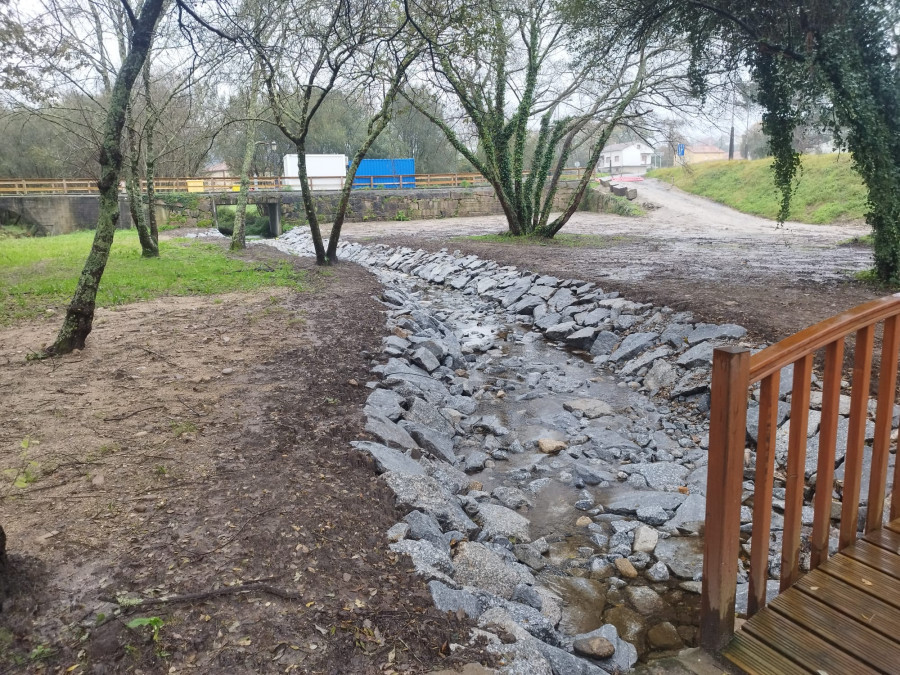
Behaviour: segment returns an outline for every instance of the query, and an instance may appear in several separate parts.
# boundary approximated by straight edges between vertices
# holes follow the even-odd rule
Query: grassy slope
[[[198,241],[160,241],[161,258],[142,259],[136,231],[118,231],[98,294],[98,306],[112,306],[164,296],[213,294],[272,286],[299,286],[301,278],[287,262],[277,265],[241,260],[217,245]],[[0,326],[39,316],[47,310],[64,308],[70,300],[93,238],[93,232],[86,231],[67,235],[39,238],[4,239],[0,252]]]
[[[711,162],[694,165],[689,172],[680,167],[654,170],[648,175],[670,182],[682,189],[714,200],[744,212],[774,219],[778,212],[779,192],[775,189],[770,158],[755,161]],[[866,192],[861,180],[853,169],[848,155],[829,154],[825,155],[803,155],[801,173],[792,201],[791,220],[817,224],[824,224],[864,218],[866,208]]]

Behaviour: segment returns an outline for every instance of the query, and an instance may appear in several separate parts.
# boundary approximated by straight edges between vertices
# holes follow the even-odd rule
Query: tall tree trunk
[[[302,198],[305,212],[310,229],[316,254],[317,264],[324,265],[329,263],[324,246],[316,210],[308,177],[305,156],[305,140],[296,144],[298,156],[298,176],[301,186]]]
[[[240,250],[246,247],[245,235],[246,231],[246,214],[249,186],[249,173],[255,153],[256,143],[255,139],[258,123],[256,119],[257,111],[257,101],[260,85],[260,69],[257,63],[254,63],[248,100],[248,116],[246,144],[240,172],[240,188],[237,201],[231,245],[231,250]]]
[[[121,148],[122,134],[133,86],[148,52],[155,27],[162,11],[164,0],[145,0],[131,36],[131,48],[120,69],[111,93],[99,157],[100,173],[98,184],[100,195],[100,213],[92,246],[56,340],[44,353],[49,356],[64,354],[83,347],[92,327],[98,287],[107,263],[119,216],[118,192],[119,178],[123,161]]]
[[[144,93],[148,115],[145,127],[145,170],[148,208],[147,215],[147,222],[151,237],[158,250],[158,225],[154,208],[155,200],[155,165],[157,159],[155,155],[154,138],[155,125],[158,120],[158,116],[154,107],[151,95],[150,85],[149,58],[144,61],[143,74]]]
[[[140,182],[139,159],[139,145],[133,125],[129,120],[127,124],[127,131],[129,150],[129,164],[126,179],[126,188],[132,221],[137,231],[142,250],[142,257],[159,257],[158,245],[154,240],[147,226],[144,214]]]

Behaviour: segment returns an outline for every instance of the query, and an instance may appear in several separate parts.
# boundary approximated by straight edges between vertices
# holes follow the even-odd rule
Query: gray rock
[[[674,516],[666,525],[695,534],[699,534],[703,532],[705,525],[706,510],[705,512],[706,499],[703,495],[695,494],[690,494],[676,511]]]
[[[515,487],[499,486],[493,490],[492,495],[505,507],[514,510],[523,507],[531,506],[531,502],[523,491]]]
[[[658,526],[663,524],[669,520],[669,516],[664,509],[657,505],[653,506],[647,506],[638,508],[636,512],[636,517],[641,521],[650,525]]]
[[[739,583],[736,588],[735,607],[736,614],[746,615],[748,607],[749,591],[749,583]],[[767,603],[772,601],[778,596],[780,587],[780,582],[776,580],[767,580],[766,585],[766,593]]]
[[[481,503],[478,509],[478,518],[482,526],[482,536],[489,538],[500,537],[505,537],[509,539],[514,539],[518,542],[527,543],[530,539],[529,527],[530,523],[529,519],[514,511],[503,506],[486,503]]]
[[[702,368],[689,371],[685,373],[671,391],[670,397],[687,396],[706,391],[709,387],[710,379],[710,374],[708,370]]]
[[[623,375],[629,375],[637,372],[643,368],[649,366],[659,359],[663,358],[671,354],[671,348],[664,345],[649,352],[646,352],[636,358],[629,361],[623,365],[619,372]]]
[[[630,515],[635,515],[639,509],[657,507],[667,510],[674,510],[686,499],[686,495],[676,492],[646,491],[635,490],[616,494],[608,499],[604,504],[607,512],[615,514]]]
[[[378,388],[372,391],[366,402],[365,409],[366,414],[373,412],[382,415],[395,422],[401,417],[404,411],[400,404],[404,402],[404,398],[391,390]]]
[[[532,639],[530,640],[521,640],[508,644],[501,643],[488,645],[487,651],[498,658],[501,665],[497,675],[555,675],[550,664],[537,649],[534,645],[539,641]]]
[[[574,468],[575,474],[587,485],[599,485],[605,481],[611,483],[616,480],[616,476],[611,472],[584,462],[576,464]]]
[[[405,538],[409,530],[409,525],[403,521],[395,524],[387,530],[387,537],[390,542],[397,542]]]
[[[382,343],[384,352],[391,356],[399,356],[404,354],[410,343],[406,340],[397,336],[393,335],[383,338]]]
[[[695,345],[680,355],[676,361],[676,364],[687,369],[691,369],[705,367],[711,367],[714,347],[713,342],[705,341]]]
[[[419,447],[410,435],[401,427],[386,417],[376,413],[367,416],[365,430],[380,440],[384,445],[404,449],[416,449]]]
[[[630,586],[625,588],[625,593],[631,605],[636,611],[644,616],[660,615],[669,607],[656,591],[646,586]]]
[[[652,392],[671,387],[677,382],[678,377],[677,370],[669,363],[663,359],[658,359],[653,364],[645,377],[643,382],[644,386]]]
[[[446,547],[446,541],[439,524],[434,516],[422,512],[415,509],[405,516],[404,520],[408,527],[407,538],[415,540],[425,540],[440,548]]]
[[[657,561],[654,565],[647,569],[645,573],[649,580],[655,582],[660,582],[667,581],[670,577],[668,567],[661,561]]]
[[[478,620],[484,610],[483,604],[477,597],[468,591],[452,589],[439,581],[431,581],[428,585],[436,608],[441,611],[455,613],[461,609],[468,617]]]
[[[635,552],[652,553],[657,545],[659,538],[659,534],[656,529],[647,525],[642,525],[634,530],[634,534],[633,549]]]
[[[670,344],[677,349],[683,347],[686,343],[686,338],[692,331],[691,325],[675,323],[670,325],[661,333],[661,341],[666,342]]]
[[[712,324],[697,324],[694,329],[685,337],[690,346],[708,340],[716,340],[726,338],[730,338],[737,339],[743,337],[747,333],[746,329],[740,326],[732,324],[724,324],[720,325]]]
[[[382,477],[395,494],[398,505],[422,510],[434,516],[444,529],[461,531],[468,534],[473,532],[479,528],[463,511],[454,495],[433,477],[412,475],[392,471],[385,473]]]
[[[599,329],[592,327],[586,327],[569,334],[565,339],[566,345],[572,349],[589,350],[594,343]]]
[[[564,650],[539,641],[535,641],[535,647],[550,664],[554,675],[609,675],[609,671],[603,669]]]
[[[600,331],[590,349],[590,354],[594,356],[602,356],[610,354],[620,341],[619,335],[609,331]]]
[[[484,415],[472,424],[472,428],[475,432],[490,434],[496,436],[504,436],[509,434],[509,430],[503,426],[499,419],[493,415]]]
[[[521,583],[528,583],[529,579],[525,577],[516,569],[506,564],[500,556],[483,545],[476,542],[465,541],[458,543],[453,561],[456,569],[455,580],[465,586],[473,586],[506,599],[510,599],[517,585]]]
[[[421,464],[410,456],[398,450],[376,443],[365,441],[355,441],[350,444],[358,449],[370,454],[375,461],[376,468],[379,473],[391,471],[414,475],[425,475],[425,469]]]
[[[658,333],[649,332],[644,333],[634,333],[626,337],[619,346],[610,356],[610,362],[619,363],[637,356],[653,345],[658,337]]]
[[[436,406],[429,402],[419,398],[414,398],[409,410],[404,413],[405,419],[429,428],[446,437],[452,438],[455,433],[453,426],[440,412]]]
[[[549,308],[553,311],[560,312],[574,303],[576,299],[572,291],[567,288],[560,289],[549,299],[548,304]]]
[[[415,541],[406,539],[389,545],[391,551],[408,555],[412,560],[417,573],[426,576],[430,576],[429,571],[433,569],[451,577],[454,573],[455,569],[448,552],[426,541]]]
[[[545,331],[545,337],[550,340],[555,341],[562,341],[571,334],[575,332],[578,328],[577,324],[573,321],[567,321],[549,327]]]
[[[534,322],[534,326],[540,330],[545,330],[560,323],[562,318],[561,314],[555,313],[546,313]]]
[[[622,468],[629,474],[636,473],[643,476],[652,490],[672,490],[684,485],[684,481],[689,471],[685,466],[671,462],[656,462],[627,465]]]
[[[758,443],[759,415],[759,404],[754,401],[749,404],[747,414],[747,435],[754,443]],[[790,404],[785,402],[779,401],[778,405],[777,424],[779,426],[785,422],[790,414]]]
[[[636,662],[638,657],[636,647],[619,637],[616,627],[611,624],[606,624],[595,630],[587,633],[576,635],[574,639],[589,639],[595,637],[604,638],[614,645],[615,649],[613,656],[607,659],[594,661],[604,672],[616,674],[629,672]]]
[[[516,544],[513,548],[513,553],[519,561],[535,571],[539,571],[547,565],[546,559],[542,556],[540,552],[532,543],[527,544]]]
[[[429,427],[417,423],[405,421],[402,425],[421,448],[435,457],[452,464],[456,464],[457,458],[454,452],[453,443],[451,438]]]
[[[466,473],[475,473],[483,470],[488,457],[486,453],[479,451],[472,451],[465,459],[463,469]]]
[[[429,350],[425,348],[419,348],[412,353],[410,358],[415,363],[423,368],[430,373],[437,369],[440,365],[440,363],[435,355]]]
[[[580,324],[586,326],[597,326],[611,315],[611,310],[607,308],[598,308],[591,311],[578,314],[573,318]]]
[[[529,315],[533,314],[535,308],[544,304],[543,299],[537,296],[529,295],[524,297],[510,307],[510,311],[516,314]]]
[[[699,580],[702,574],[703,544],[702,539],[695,537],[671,537],[659,541],[654,553],[657,559],[665,563],[673,574],[681,579],[694,580]]]
[[[542,599],[533,586],[522,584],[518,584],[514,590],[511,600],[514,602],[526,605],[539,611],[542,607]]]
[[[611,406],[607,402],[600,399],[590,398],[579,398],[563,402],[563,408],[570,412],[581,412],[583,416],[589,419],[593,419],[603,416],[612,415],[614,412]]]

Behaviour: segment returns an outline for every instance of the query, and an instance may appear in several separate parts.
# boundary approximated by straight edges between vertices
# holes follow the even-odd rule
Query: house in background
[[[728,152],[712,145],[693,145],[685,147],[684,158],[685,163],[693,164],[711,161],[728,160]]]
[[[232,175],[228,166],[225,162],[217,162],[207,166],[204,170],[205,175],[212,178],[222,178],[229,177]]]
[[[605,146],[597,166],[598,171],[613,174],[643,174],[653,167],[654,149],[645,143],[638,142],[618,143]]]

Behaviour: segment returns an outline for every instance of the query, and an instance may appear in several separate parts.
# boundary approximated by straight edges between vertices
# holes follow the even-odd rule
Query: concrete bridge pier
[[[275,203],[267,203],[266,205],[269,222],[269,232],[271,237],[279,237],[282,233],[282,225],[281,221],[282,217],[282,205],[280,201]]]

